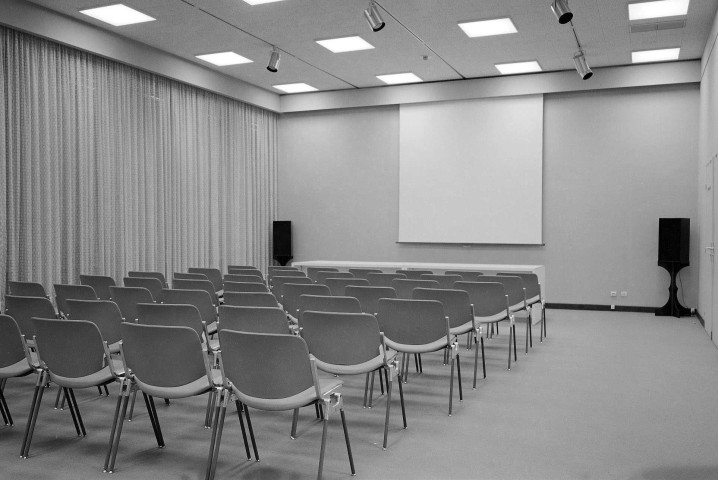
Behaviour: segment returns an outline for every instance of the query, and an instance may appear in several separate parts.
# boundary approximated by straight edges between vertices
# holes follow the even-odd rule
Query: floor
[[[528,356],[523,354],[523,325],[518,326],[519,359],[509,372],[506,368],[508,338],[506,329],[486,343],[488,379],[479,379],[476,391],[471,389],[473,351],[461,350],[464,401],[455,401],[453,416],[447,417],[449,369],[442,364],[442,354],[424,355],[422,375],[416,374],[413,366],[404,390],[409,429],[402,430],[398,392],[394,390],[388,450],[381,450],[386,396],[379,396],[373,409],[362,409],[363,377],[347,377],[342,389],[358,479],[589,479],[657,480],[718,479],[718,351],[695,318],[656,317],[650,314],[548,310],[548,339],[540,344],[537,333]],[[29,459],[21,460],[19,454],[34,378],[10,379],[4,392],[15,420],[15,427],[0,427],[0,478],[69,479],[109,478],[102,470],[117,387],[112,388],[110,397],[99,397],[95,389],[76,392],[88,433],[86,438],[76,438],[69,410],[54,410],[55,387],[45,393]],[[124,479],[204,479],[211,432],[203,428],[205,397],[156,404],[167,446],[158,450],[143,403],[138,402],[134,421],[125,424],[114,477]],[[301,412],[297,440],[290,439],[291,414],[251,411],[261,462],[247,461],[235,410],[228,411],[216,479],[299,479],[316,477],[321,431],[312,407]],[[324,478],[349,478],[350,474],[339,416],[330,420]]]

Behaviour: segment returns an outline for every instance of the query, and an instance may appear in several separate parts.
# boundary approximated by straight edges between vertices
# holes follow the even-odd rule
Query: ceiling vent
[[[680,29],[685,27],[685,20],[673,20],[671,21],[645,23],[633,24],[630,28],[630,33],[640,33],[658,31],[665,30]]]

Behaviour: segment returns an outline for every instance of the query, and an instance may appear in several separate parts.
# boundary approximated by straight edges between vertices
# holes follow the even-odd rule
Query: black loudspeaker
[[[679,263],[685,266],[689,265],[689,252],[690,222],[690,218],[659,218],[659,236],[658,259],[658,263]]]
[[[273,221],[273,258],[282,265],[284,265],[292,259],[292,244],[291,221]]]

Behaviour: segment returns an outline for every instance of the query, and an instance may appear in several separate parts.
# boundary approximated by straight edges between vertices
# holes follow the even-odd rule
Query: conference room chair
[[[264,279],[261,275],[247,274],[226,274],[223,279],[223,283],[228,282],[260,283],[264,283]]]
[[[439,288],[439,283],[434,280],[406,279],[399,278],[392,280],[392,287],[396,292],[397,298],[404,299],[411,299],[415,288]]]
[[[355,278],[359,278],[366,279],[369,273],[383,273],[383,271],[379,269],[369,268],[349,268],[348,271],[353,274]]]
[[[401,407],[404,428],[407,428],[401,375],[396,357],[398,352],[388,350],[376,319],[373,315],[365,313],[357,314],[345,313],[306,311],[302,318],[302,337],[306,341],[310,354],[314,356],[317,368],[322,371],[336,376],[365,374],[367,384],[371,373],[372,382],[375,372],[385,373],[387,381],[387,393],[383,445],[385,451],[387,447],[393,381],[398,375]],[[295,410],[292,434],[295,437],[298,410]],[[364,406],[367,406],[366,384],[365,386]]]
[[[22,377],[26,376],[34,372],[40,374],[39,365],[37,361],[25,347],[18,325],[12,317],[8,315],[0,314],[0,379],[2,382],[2,388],[0,388],[0,409],[5,425],[13,426],[14,422],[3,392],[8,379]]]
[[[205,280],[210,281],[206,274],[202,273],[180,272],[174,272],[172,277],[173,281],[178,279],[187,280]]]
[[[128,277],[138,277],[142,278],[144,277],[155,278],[159,280],[162,284],[163,288],[169,288],[168,282],[165,277],[161,272],[147,271],[128,271]]]
[[[482,365],[484,378],[486,378],[486,367],[484,353],[482,331],[481,325],[476,325],[469,296],[467,292],[463,290],[434,288],[430,289],[424,288],[416,288],[413,292],[413,298],[417,300],[432,300],[440,302],[443,306],[444,312],[449,321],[450,332],[452,336],[457,336],[465,334],[469,337],[467,342],[470,347],[472,339],[477,344],[480,338],[481,343]],[[474,348],[474,365],[473,388],[476,389],[476,384],[478,361],[478,348]]]
[[[266,291],[262,292],[231,292],[227,291],[225,294],[225,300],[224,305],[231,306],[247,306],[266,307],[281,308],[274,295]]]
[[[315,283],[317,280],[316,275],[317,273],[322,271],[329,272],[336,272],[340,271],[336,268],[330,267],[308,267],[307,270],[307,276],[313,280]]]
[[[44,297],[49,298],[44,287],[39,283],[35,282],[13,281],[8,281],[8,295],[19,296]]]
[[[243,270],[253,270],[260,271],[256,266],[250,265],[228,265],[228,270],[227,268],[228,273],[232,273],[237,272]]]
[[[69,299],[92,300],[97,300],[99,299],[93,287],[86,285],[64,284],[54,284],[55,298],[55,303],[60,316],[66,316],[68,309],[66,302]]]
[[[525,336],[525,354],[528,354],[528,350],[531,345],[532,348],[532,330],[531,313],[527,305],[526,298],[526,293],[522,279],[517,276],[493,276],[485,275],[478,281],[483,282],[497,282],[503,284],[509,303],[509,310],[514,319],[514,325],[517,319],[525,319],[526,323]]]
[[[224,281],[224,298],[226,302],[227,293],[232,292],[264,292],[269,293],[269,289],[265,283],[236,282]]]
[[[229,330],[258,333],[283,334],[291,334],[284,311],[280,308],[276,307],[229,306],[225,304],[219,308],[219,330]]]
[[[396,272],[405,275],[405,278],[413,280],[417,280],[421,279],[421,275],[428,274],[433,274],[434,272],[430,270],[416,269],[397,269]]]
[[[221,394],[221,406],[215,415],[214,460],[208,476],[213,476],[221,441],[226,408],[230,401],[235,400],[240,421],[244,411],[254,449],[255,459],[259,462],[259,457],[248,408],[270,411],[294,410],[310,404],[321,405],[323,427],[317,479],[322,479],[327,433],[327,426],[331,415],[340,413],[352,476],[355,471],[341,393],[339,389],[344,382],[336,378],[326,379],[318,378],[315,360],[311,359],[305,341],[299,336],[249,333],[222,329],[219,336],[222,347],[220,363],[225,389]],[[306,473],[298,472],[298,476],[306,476]]]
[[[449,289],[453,288],[454,283],[458,281],[462,281],[462,277],[459,275],[452,275],[430,274],[425,274],[421,276],[421,279],[426,280],[433,280],[439,283],[439,288]]]
[[[329,278],[355,278],[353,274],[349,272],[324,271],[320,271],[315,274],[315,278],[314,282],[320,284],[326,284],[326,280]]]
[[[124,374],[124,370],[119,359],[112,357],[97,326],[93,322],[82,320],[68,320],[52,318],[33,318],[37,354],[41,372],[37,381],[21,449],[21,458],[28,458],[30,448],[46,383],[50,380],[61,388],[68,403],[72,419],[78,436],[86,437],[86,431],[75,395],[74,390],[80,388],[101,387],[120,380]],[[113,443],[114,427],[110,443]]]
[[[304,312],[309,311],[338,312],[339,313],[362,313],[358,298],[344,296],[308,295],[301,295],[299,299],[299,314],[298,318],[301,328],[301,318]]]
[[[280,270],[270,270],[267,276],[268,282],[271,284],[273,278],[278,277],[306,277],[306,273],[296,269],[284,269]]]
[[[140,303],[151,303],[155,302],[154,297],[149,290],[143,287],[119,287],[115,286],[110,288],[111,301],[115,303],[121,313],[121,317],[126,321],[131,322],[135,322],[137,318],[137,312],[136,305]],[[69,318],[73,316],[71,311]],[[69,309],[71,307],[68,300]]]
[[[366,276],[371,286],[392,287],[392,280],[401,278],[403,279],[407,278],[405,274],[399,273],[371,273]]]
[[[197,273],[204,274],[212,283],[215,287],[215,291],[219,293],[223,290],[223,283],[222,274],[220,270],[215,268],[205,268],[192,267],[188,268],[188,273]]]
[[[159,303],[161,300],[161,294],[163,289],[168,287],[163,285],[162,281],[153,277],[123,277],[123,285],[126,287],[145,288],[149,291],[154,301]]]
[[[443,273],[446,275],[458,275],[461,277],[461,281],[477,281],[478,277],[479,277],[485,274],[480,271],[458,270],[448,270]]]
[[[497,326],[499,322],[507,321],[509,325],[508,369],[511,370],[511,348],[513,343],[514,355],[514,359],[516,362],[516,337],[514,319],[509,309],[509,299],[505,291],[503,284],[496,282],[462,282],[456,282],[454,288],[466,291],[468,293],[474,315],[474,319],[477,324],[489,326],[493,325]]]
[[[409,365],[405,358],[410,354],[423,354],[448,349],[450,360],[450,379],[448,415],[452,416],[453,400],[454,372],[456,369],[460,400],[463,399],[458,343],[455,337],[451,335],[449,323],[441,303],[433,300],[380,299],[378,303],[378,313],[376,317],[379,323],[380,329],[384,334],[385,342],[388,347],[405,354],[402,363],[405,371]]]
[[[31,319],[34,317],[45,318],[59,318],[51,302],[45,297],[24,297],[9,295],[5,295],[5,310],[3,313],[12,317],[17,324],[22,334],[30,345],[34,345],[33,338],[35,334],[34,327]]]
[[[362,312],[374,315],[378,312],[378,300],[382,298],[397,298],[397,294],[393,287],[362,286],[358,285],[351,285],[346,287],[344,294],[347,296],[357,298],[360,304]]]
[[[274,272],[291,271],[301,271],[298,267],[288,266],[268,266],[268,270],[267,270],[269,274],[273,274]]]
[[[228,272],[225,276],[224,281],[232,281],[225,277],[228,275],[248,275],[255,276],[260,278],[262,283],[266,283],[265,276],[260,270],[256,269],[233,269],[228,271]]]
[[[207,335],[211,336],[215,334],[218,328],[217,324],[218,316],[217,309],[213,303],[210,294],[205,290],[190,290],[164,289],[162,293],[162,304],[182,304],[191,305],[195,307],[199,313],[202,321],[204,323]]]
[[[300,276],[275,276],[277,277],[272,277],[270,287],[270,292],[275,295],[275,296],[280,303],[282,303],[283,289],[284,284],[309,284],[314,283],[308,277]]]
[[[133,385],[126,385],[122,390],[120,412],[117,422],[118,429],[110,458],[106,465],[105,471],[113,472],[120,441],[121,426],[124,422],[130,391],[136,388],[142,392],[158,447],[163,448],[165,444],[161,429],[154,398],[176,399],[192,397],[222,390],[222,381],[219,371],[211,368],[209,358],[204,352],[200,334],[193,328],[182,326],[172,326],[122,323],[121,330],[123,340],[122,353]],[[209,459],[213,458],[213,445],[210,445]],[[209,422],[209,412],[205,412],[205,425]],[[179,453],[186,455],[192,453],[184,451]],[[152,305],[160,307],[168,307],[165,305]]]
[[[116,286],[115,280],[111,277],[103,275],[84,275],[80,274],[80,284],[89,286],[93,288],[98,298],[102,300],[109,300],[110,298],[109,286]]]
[[[540,341],[546,336],[546,328],[545,301],[542,287],[536,274],[530,273],[521,273],[508,272],[504,273],[498,273],[497,276],[515,276],[520,277],[523,281],[526,297],[526,303],[530,314],[533,315],[533,305],[539,305],[541,310]],[[530,320],[533,324],[533,319]]]
[[[289,283],[284,285],[283,290],[282,306],[290,320],[294,325],[298,324],[299,308],[299,300],[302,295],[309,295],[328,296],[332,294],[330,288],[326,285],[316,284],[312,283],[308,284],[299,284]]]
[[[218,307],[220,303],[219,299],[212,283],[206,279],[180,279],[174,278],[172,284],[172,289],[177,290],[203,290],[208,293],[214,306]]]
[[[120,325],[123,320],[123,316],[119,307],[114,301],[102,300],[77,300],[71,299],[66,301],[69,309],[68,316],[68,320],[80,320],[89,321],[93,323],[97,326],[104,341],[108,344],[109,352],[113,354],[120,352],[119,346],[121,341]],[[136,316],[126,320],[134,322]]]
[[[326,284],[329,288],[332,295],[339,296],[345,296],[345,291],[346,287],[351,286],[369,286],[369,281],[365,279],[361,278],[326,278]]]

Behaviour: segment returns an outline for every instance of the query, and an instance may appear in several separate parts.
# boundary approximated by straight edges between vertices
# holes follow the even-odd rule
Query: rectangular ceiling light
[[[632,51],[632,63],[641,63],[665,61],[678,60],[680,52],[680,48],[671,48],[667,49],[654,50],[642,51]]]
[[[295,83],[291,84],[275,85],[273,87],[286,93],[297,93],[310,92],[317,91],[317,88],[311,86],[305,83]]]
[[[271,3],[281,1],[283,0],[243,0],[250,5],[258,5],[267,3]]]
[[[466,33],[468,37],[479,37],[517,33],[517,30],[510,18],[501,18],[498,19],[459,23],[459,27]]]
[[[530,61],[526,62],[522,62],[499,64],[494,64],[501,74],[505,75],[525,73],[538,72],[543,71],[537,61]]]
[[[250,63],[253,61],[233,52],[229,51],[230,52],[223,52],[208,54],[198,55],[195,57],[218,66],[224,66],[241,64],[246,63]]]
[[[401,84],[422,82],[423,80],[413,73],[404,73],[381,75],[377,75],[377,78],[387,84],[392,85]]]
[[[689,0],[661,0],[659,1],[653,1],[637,3],[632,3],[628,5],[629,17],[630,21],[656,18],[678,16],[683,16],[687,15],[689,4]]]
[[[335,53],[349,52],[369,49],[373,49],[375,47],[370,44],[359,36],[352,36],[346,37],[322,40],[316,40],[317,43]]]
[[[157,20],[156,19],[122,4],[117,4],[84,10],[80,10],[80,13],[90,16],[96,19],[110,24],[114,26],[121,26]]]

